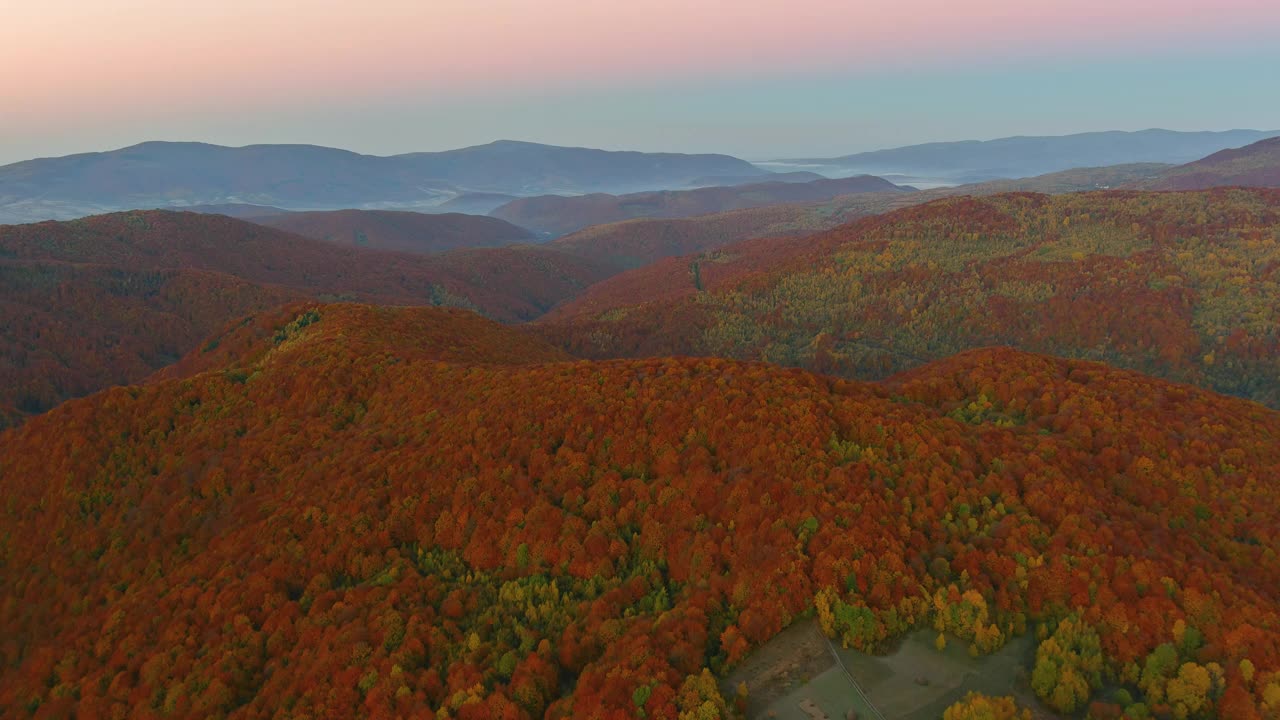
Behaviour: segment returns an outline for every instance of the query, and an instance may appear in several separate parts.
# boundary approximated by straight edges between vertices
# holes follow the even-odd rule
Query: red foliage
[[[1204,634],[1198,660],[1234,669],[1247,656],[1261,679],[1280,669],[1280,512],[1274,480],[1280,476],[1280,414],[1255,404],[1096,365],[1004,350],[974,351],[878,384],[859,384],[761,364],[712,359],[573,362],[526,335],[457,311],[302,305],[233,327],[206,357],[197,352],[157,382],[76,399],[0,437],[0,714],[99,714],[407,716],[448,708],[453,717],[630,717],[641,704],[652,717],[671,717],[701,696],[700,674],[770,637],[832,588],[885,624],[936,595],[981,594],[1002,629],[1016,617],[1053,619],[1073,610],[1097,631],[1115,667],[1169,641],[1174,618]],[[1233,670],[1222,701],[1238,708],[1258,703]]]
[[[430,257],[337,246],[222,216],[154,211],[111,214],[63,223],[0,226],[0,354],[0,428],[63,401],[112,385],[136,382],[184,354],[227,322],[286,302],[309,297],[357,299],[399,305],[454,305],[468,307],[505,322],[531,319],[604,276],[605,271],[592,262],[535,246],[470,250]]]

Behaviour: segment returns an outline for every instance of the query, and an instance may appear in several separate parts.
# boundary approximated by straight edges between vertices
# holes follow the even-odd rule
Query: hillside
[[[1264,187],[1280,188],[1280,138],[1271,138],[1240,148],[1224,150],[1194,162],[1164,171],[1156,178],[1136,184],[1138,188],[1156,190],[1193,190],[1227,186]]]
[[[28,415],[43,412],[68,398],[84,395],[109,386],[135,382],[177,359],[232,318],[303,297],[299,291],[246,281],[223,273],[178,269],[127,269],[115,266],[39,261],[16,261],[3,257],[4,245],[0,238],[0,360],[0,430]]]
[[[823,200],[854,193],[889,192],[907,192],[902,188],[877,177],[861,176],[835,180],[821,180],[800,183],[770,182],[747,185],[702,188],[691,190],[636,193],[618,196],[601,193],[569,197],[552,195],[517,199],[494,210],[489,214],[548,236],[557,237],[590,226],[636,218],[678,218],[775,204]]]
[[[1280,415],[1254,404],[1099,366],[996,349],[971,352],[879,385],[851,383],[765,365],[708,358],[571,363],[529,337],[459,311],[311,305],[258,318],[222,367],[72,401],[0,437],[0,711],[5,717],[202,716],[446,716],[467,719],[716,715],[728,706],[713,678],[814,605],[824,631],[854,648],[878,648],[910,628],[935,626],[984,655],[1023,633],[1041,632],[1033,685],[1064,712],[1084,706],[1106,678],[1159,712],[1257,719],[1273,711],[1280,684],[1280,563],[1271,550],[1279,540]]]
[[[250,218],[254,222],[314,239],[345,245],[422,254],[430,254],[465,248],[496,247],[532,241],[534,236],[529,231],[496,218],[454,213],[432,214],[397,211],[340,210],[333,211],[299,212]]]
[[[0,251],[10,260],[106,265],[132,269],[191,269],[227,274],[249,281],[293,288],[318,296],[340,297],[394,304],[447,304],[476,308],[496,319],[507,321],[530,319],[549,307],[542,299],[528,300],[546,294],[571,293],[593,282],[600,275],[590,264],[562,253],[533,247],[465,250],[431,257],[337,245],[218,215],[148,211],[106,215],[74,221],[0,227]]]
[[[1019,194],[949,199],[864,219],[823,234],[797,239],[748,241],[630,271],[599,284],[545,318],[542,331],[576,355],[597,357],[691,354],[766,360],[871,379],[975,347],[1002,343],[1032,351],[1101,361],[1280,405],[1280,191],[1219,190],[1210,192],[1169,194],[1105,192],[1051,196]]]
[[[637,268],[664,258],[709,251],[742,240],[770,237],[785,237],[828,230],[862,217],[943,198],[967,195],[979,196],[1018,191],[1040,192],[1053,194],[1088,191],[1117,187],[1156,176],[1171,166],[1155,164],[1137,164],[1110,167],[1074,169],[1030,178],[995,181],[908,193],[860,193],[840,196],[824,202],[790,203],[677,219],[642,219],[592,226],[553,241],[547,245],[621,270]]]
[[[149,142],[113,151],[30,160],[0,167],[0,223],[62,219],[127,209],[218,204],[254,204],[296,209],[413,209],[435,206],[467,192],[491,192],[524,195],[551,193],[622,192],[669,187],[685,187],[693,179],[718,175],[738,176],[767,173],[746,162],[724,155],[618,152],[504,141],[458,150],[379,157],[308,145],[257,145],[235,148],[199,143]]]
[[[506,322],[532,319],[607,275],[605,268],[560,252],[529,247],[464,250],[431,257],[339,246],[217,215],[149,211],[100,216],[77,221],[0,227],[0,384],[0,426],[73,397],[110,385],[137,381],[192,349],[196,342],[235,318],[291,300],[309,297],[357,299],[395,304],[464,306]]]
[[[881,193],[844,197],[828,203],[787,204],[675,219],[637,219],[589,227],[550,242],[546,246],[605,264],[619,271],[641,267],[665,258],[702,252],[749,238],[794,236],[827,229],[879,210],[886,202]]]
[[[761,165],[776,170],[814,170],[828,174],[869,173],[879,175],[900,174],[963,178],[1018,178],[1038,175],[1074,168],[1139,163],[1183,164],[1215,152],[1279,136],[1280,131],[1233,130],[1222,132],[1186,132],[1152,129],[1135,132],[1096,132],[1059,136],[1022,136],[983,141],[939,142],[854,154],[836,158],[778,161]]]

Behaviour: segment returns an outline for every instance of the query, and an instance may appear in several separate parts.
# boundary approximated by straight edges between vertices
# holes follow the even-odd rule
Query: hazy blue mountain
[[[437,153],[416,153],[388,158],[414,175],[446,181],[461,189],[522,195],[553,193],[620,192],[686,186],[692,180],[706,176],[765,176],[767,172],[745,161],[725,155],[703,154],[649,153],[562,147],[515,141],[499,141],[485,145]]]
[[[0,223],[75,217],[104,210],[230,204],[270,205],[289,209],[426,209],[472,191],[524,195],[552,193],[619,192],[687,186],[690,181],[709,176],[767,175],[766,171],[730,156],[620,152],[503,141],[451,151],[379,157],[311,145],[258,145],[235,148],[199,143],[149,142],[114,151],[31,160],[0,167]]]
[[[855,154],[835,158],[787,160],[758,163],[763,167],[777,171],[809,170],[829,175],[844,175],[857,172],[885,175],[899,174],[956,179],[971,182],[987,179],[1028,177],[1075,168],[1138,163],[1187,163],[1224,149],[1238,147],[1280,135],[1280,131],[1233,130],[1220,132],[1186,132],[1153,129],[1135,132],[1108,131],[1061,136],[1020,136],[987,141],[938,142]]]

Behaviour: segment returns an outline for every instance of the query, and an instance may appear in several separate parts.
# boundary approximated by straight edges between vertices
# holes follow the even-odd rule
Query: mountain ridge
[[[738,176],[769,173],[742,160],[725,155],[611,151],[504,141],[454,150],[377,156],[306,144],[262,144],[232,147],[196,142],[149,141],[114,150],[24,161],[0,167],[0,220],[51,219],[87,208],[92,212],[166,206],[241,203],[277,206],[292,210],[345,209],[410,209],[435,206],[469,192],[493,192],[524,195],[552,192],[629,191],[682,186],[695,179],[715,175]]]
[[[1175,131],[1155,128],[1141,131],[1104,131],[1055,136],[1013,136],[988,140],[944,141],[857,153],[833,158],[816,158],[773,161],[761,164],[767,167],[777,164],[854,169],[875,174],[956,175],[988,175],[988,179],[1028,177],[1079,167],[1092,167],[1145,162],[1184,164],[1221,150],[1280,135],[1280,130]]]

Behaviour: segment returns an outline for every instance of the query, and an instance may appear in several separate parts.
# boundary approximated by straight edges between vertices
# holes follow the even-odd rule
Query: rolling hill
[[[533,241],[534,237],[529,231],[496,218],[455,213],[433,214],[397,211],[339,210],[332,211],[298,212],[249,218],[253,222],[318,240],[367,248],[424,254],[438,253],[456,249],[496,247]]]
[[[1280,135],[1280,131],[1233,130],[1222,132],[1186,132],[1153,129],[1135,132],[1095,132],[1061,136],[1023,136],[984,141],[938,142],[856,154],[835,158],[778,161],[761,165],[776,170],[814,170],[828,174],[869,173],[879,175],[902,174],[959,178],[961,182],[971,182],[975,179],[1016,178],[1039,175],[1074,168],[1140,163],[1182,164],[1196,160],[1212,153]]]
[[[800,183],[770,182],[747,185],[702,188],[691,190],[636,193],[618,196],[601,193],[569,197],[553,195],[517,199],[494,210],[489,214],[550,237],[558,237],[590,226],[636,218],[679,218],[784,203],[824,200],[847,194],[876,192],[904,193],[909,191],[877,177],[860,176],[836,180],[822,180]]]
[[[504,321],[530,320],[609,274],[604,268],[564,253],[533,247],[474,249],[428,257],[335,245],[218,215],[148,211],[0,228],[0,404],[0,425],[109,385],[135,382],[191,350],[197,341],[243,314],[306,297],[361,299],[395,304],[465,306]]]
[[[1193,190],[1227,186],[1264,187],[1280,187],[1280,138],[1271,138],[1240,148],[1224,150],[1194,162],[1164,171],[1158,177],[1133,185],[1138,188],[1154,190]]]
[[[665,258],[707,251],[746,239],[769,237],[792,237],[829,229],[866,215],[882,212],[891,202],[882,192],[863,195],[849,195],[824,203],[791,203],[677,219],[638,219],[592,226],[547,243],[545,247],[557,249],[607,265],[619,272],[644,266]]]
[[[824,202],[790,203],[677,219],[640,219],[592,226],[553,241],[547,245],[622,270],[637,268],[667,257],[703,252],[742,240],[771,237],[788,237],[828,230],[862,217],[949,197],[968,195],[979,196],[1018,191],[1058,194],[1111,188],[1155,177],[1172,166],[1155,164],[1136,164],[1110,167],[1073,169],[1031,178],[995,181],[908,193],[858,193],[840,196]]]
[[[220,204],[256,204],[303,210],[356,208],[371,209],[412,209],[435,206],[463,194],[476,191],[525,195],[564,192],[623,192],[685,185],[705,176],[767,174],[749,163],[728,156],[619,152],[503,141],[451,151],[379,157],[308,145],[258,145],[234,148],[198,143],[148,142],[115,151],[30,160],[0,167],[0,222],[27,222],[75,217],[127,209]]]
[[[576,355],[595,358],[686,354],[758,359],[858,377],[876,378],[977,346],[1005,344],[1032,351],[1102,361],[1280,406],[1280,190],[1218,190],[1194,193],[1095,192],[1053,196],[1017,194],[946,199],[861,220],[822,234],[802,238],[750,240],[696,255],[668,259],[608,279],[541,320],[544,334]]]
[[[911,628],[934,626],[979,655],[996,651],[1016,635],[1039,633],[1032,684],[1053,707],[1072,713],[1096,697],[1115,714],[1115,687],[1154,712],[1258,719],[1275,710],[1280,681],[1280,563],[1272,549],[1279,540],[1280,415],[1259,405],[1094,364],[997,349],[972,351],[879,384],[853,383],[763,364],[695,358],[575,363],[537,339],[457,310],[308,304],[257,316],[205,345],[229,351],[141,387],[116,388],[66,404],[0,437],[0,713],[7,717],[202,716],[426,716],[459,718],[725,717],[736,700],[722,696],[714,679],[803,613],[813,611],[826,634],[854,648],[877,649]]]
[[[304,297],[304,292],[246,281],[227,274],[187,269],[128,269],[117,266],[36,260],[16,262],[0,255],[0,374],[0,429],[19,422],[26,416],[48,410],[67,398],[85,395],[105,387],[135,382],[177,359],[232,318]]]

